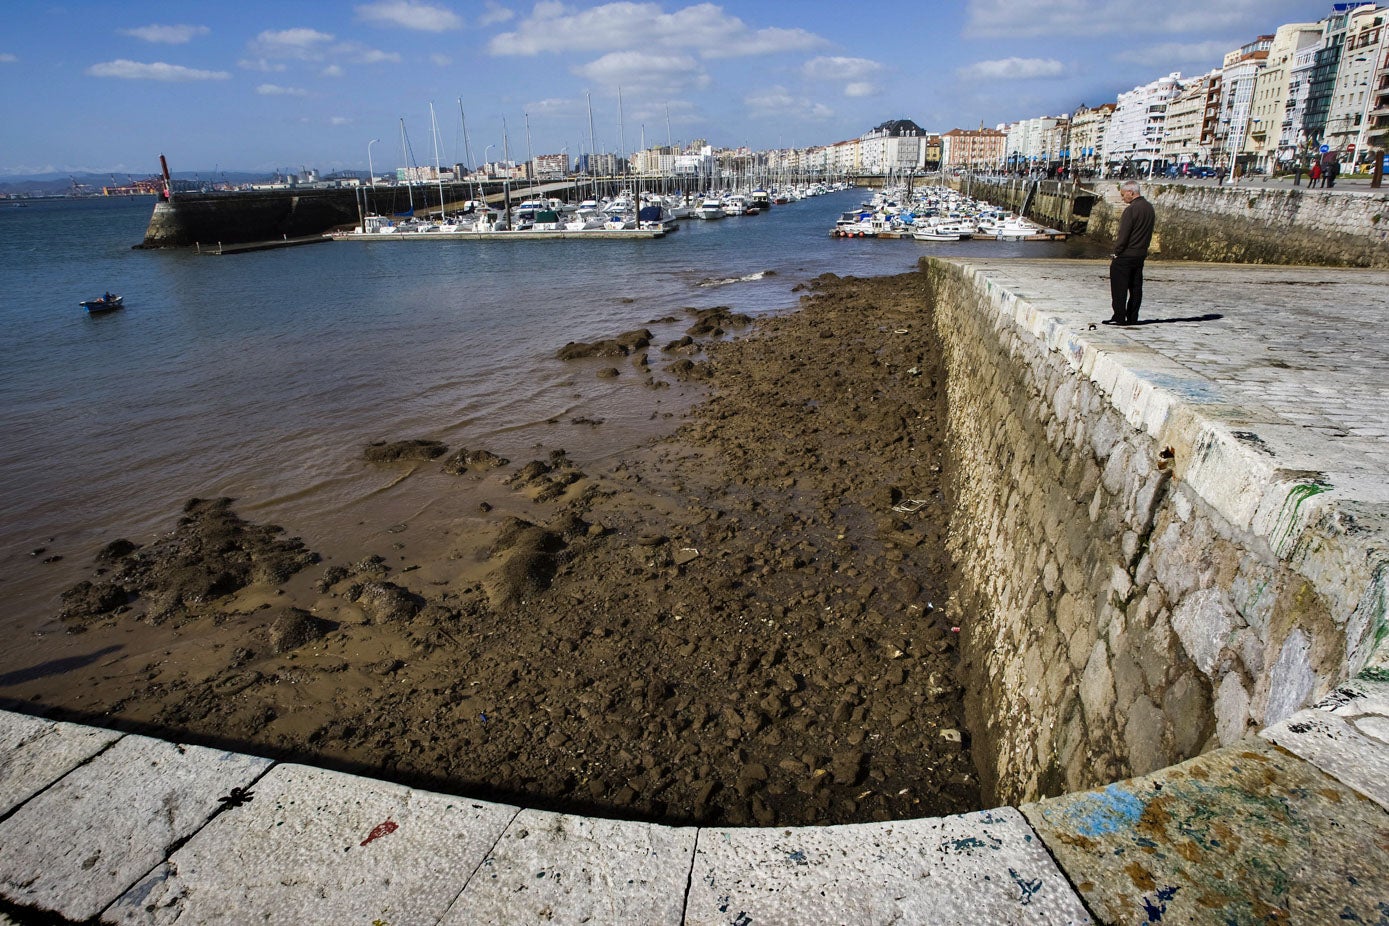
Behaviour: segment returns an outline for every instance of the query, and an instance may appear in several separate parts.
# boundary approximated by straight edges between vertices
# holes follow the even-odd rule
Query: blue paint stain
[[[1008,871],[1015,884],[1021,892],[1019,900],[1020,905],[1028,905],[1036,893],[1041,889],[1043,882],[1039,879],[1024,879],[1011,866]]]
[[[970,836],[951,840],[950,845],[953,850],[958,852],[976,848],[984,848],[984,843],[976,837]]]
[[[1133,825],[1139,820],[1146,807],[1145,803],[1135,795],[1111,785],[1100,791],[1086,796],[1070,809],[1069,814],[1075,821],[1076,829],[1084,836],[1103,836]]]
[[[799,865],[808,866],[808,860],[804,850],[796,850],[789,853],[788,856],[789,860]]]
[[[1167,910],[1168,903],[1180,889],[1174,886],[1168,886],[1158,890],[1155,898],[1151,900],[1145,895],[1142,899],[1148,923],[1160,923]]]

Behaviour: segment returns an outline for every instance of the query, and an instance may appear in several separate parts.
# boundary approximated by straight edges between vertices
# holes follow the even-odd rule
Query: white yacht
[[[716,197],[706,197],[694,211],[693,215],[700,219],[720,219],[726,216],[722,200]]]

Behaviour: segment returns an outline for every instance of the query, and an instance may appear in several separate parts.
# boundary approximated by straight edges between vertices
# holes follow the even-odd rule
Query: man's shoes
[[[1107,325],[1120,326],[1124,326],[1127,324],[1123,319],[1115,318],[1110,318],[1102,321],[1102,324]]]

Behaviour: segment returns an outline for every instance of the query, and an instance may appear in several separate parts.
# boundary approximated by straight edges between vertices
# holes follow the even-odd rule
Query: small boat
[[[929,241],[957,241],[971,238],[977,232],[977,228],[965,222],[938,222],[916,227],[912,234],[916,240]]]
[[[81,302],[80,305],[87,309],[91,314],[95,314],[112,311],[123,307],[123,296],[108,293],[101,297]]]

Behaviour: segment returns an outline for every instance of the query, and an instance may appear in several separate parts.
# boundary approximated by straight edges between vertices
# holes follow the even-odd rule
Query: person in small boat
[[[112,295],[108,290],[104,295],[102,301],[107,302],[112,301]]]

